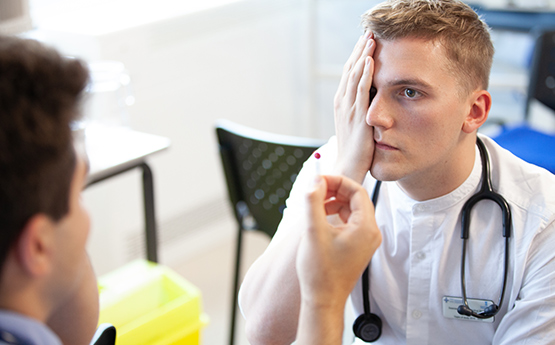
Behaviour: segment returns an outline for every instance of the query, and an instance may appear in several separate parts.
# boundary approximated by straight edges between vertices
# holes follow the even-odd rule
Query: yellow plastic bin
[[[100,302],[100,318],[99,323],[112,323],[116,328],[117,332],[116,345],[194,345],[201,344],[200,330],[208,323],[208,317],[202,310],[200,290],[176,273],[165,266],[143,260],[137,260],[99,278]]]

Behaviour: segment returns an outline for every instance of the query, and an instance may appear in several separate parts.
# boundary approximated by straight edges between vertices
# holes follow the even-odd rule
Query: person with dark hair
[[[241,310],[246,320],[246,332],[251,344],[290,344],[296,339],[302,344],[337,344],[337,330],[342,331],[345,290],[354,287],[350,294],[356,318],[352,331],[359,339],[378,344],[555,344],[555,176],[544,169],[524,162],[478,131],[487,119],[493,101],[487,89],[494,51],[487,26],[471,8],[460,0],[387,0],[361,16],[364,31],[345,66],[334,101],[336,135],[318,151],[320,169],[315,169],[316,160],[313,156],[305,163],[294,184],[281,223],[269,246],[247,272],[239,294]],[[337,196],[308,191],[317,170],[344,180],[346,190],[357,191],[353,183],[361,184],[376,203],[373,208],[366,203],[358,204],[343,195],[342,211],[334,217],[327,204],[337,205]],[[360,258],[368,255],[367,267],[361,273]],[[354,242],[348,232],[356,233]]]
[[[35,41],[0,35],[0,344],[89,344],[95,331],[98,320],[98,293],[96,279],[85,248],[90,226],[89,217],[81,202],[80,194],[85,185],[88,170],[85,154],[76,150],[71,125],[80,115],[80,103],[89,80],[88,70],[80,60],[63,57],[57,52]]]

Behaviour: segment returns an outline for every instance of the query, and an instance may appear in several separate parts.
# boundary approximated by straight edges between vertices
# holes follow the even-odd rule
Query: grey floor
[[[204,311],[210,318],[209,324],[201,332],[202,336],[201,345],[229,345],[229,331],[231,296],[235,247],[235,223],[230,219],[214,223],[210,229],[206,229],[205,234],[213,239],[209,241],[202,239],[191,239],[191,243],[196,240],[203,249],[181,260],[172,259],[169,266],[199,288],[202,293]],[[249,232],[244,235],[243,256],[242,264],[245,271],[263,251],[269,242],[266,235],[254,232]],[[235,345],[247,345],[242,317],[238,313]],[[220,237],[221,232],[226,235]]]

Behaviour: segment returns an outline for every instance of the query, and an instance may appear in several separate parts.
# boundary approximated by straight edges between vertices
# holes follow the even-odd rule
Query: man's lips
[[[387,144],[383,142],[381,142],[375,141],[375,146],[377,149],[384,150],[398,150],[397,148]]]

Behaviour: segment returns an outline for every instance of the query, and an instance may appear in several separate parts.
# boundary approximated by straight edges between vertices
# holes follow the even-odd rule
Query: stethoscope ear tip
[[[457,309],[457,311],[460,315],[471,316],[472,316],[473,312],[468,306],[464,305],[460,305]]]
[[[497,304],[493,303],[492,305],[487,307],[482,314],[485,316],[490,317],[496,315],[499,310],[499,308]]]
[[[498,304],[497,306],[495,303],[485,308],[483,312],[476,315],[474,311],[464,304],[459,306],[457,309],[457,311],[460,315],[471,316],[482,318],[488,318],[492,317],[496,315],[499,309]]]

